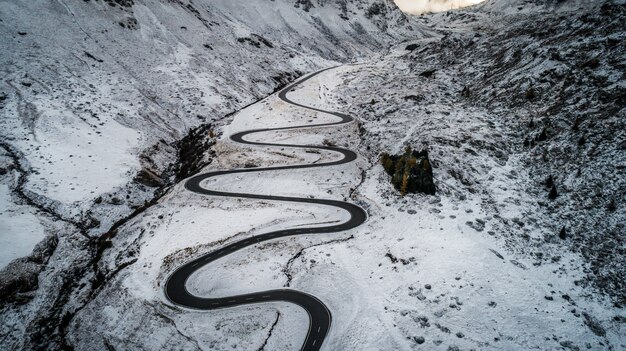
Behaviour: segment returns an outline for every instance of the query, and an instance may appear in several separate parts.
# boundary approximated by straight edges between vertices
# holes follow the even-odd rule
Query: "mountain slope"
[[[481,350],[549,349],[554,350],[624,350],[624,301],[625,144],[624,139],[624,1],[566,1],[494,0],[463,10],[406,19],[387,1],[111,1],[102,2],[1,3],[4,57],[2,148],[2,217],[16,234],[25,229],[32,233],[25,250],[46,236],[29,257],[16,260],[0,274],[2,302],[0,336],[8,349],[298,349],[309,327],[306,312],[287,303],[249,305],[207,312],[182,309],[169,303],[163,294],[163,282],[176,267],[204,253],[275,230],[345,222],[346,214],[322,207],[259,200],[206,197],[186,191],[182,180],[191,174],[216,170],[325,162],[338,158],[330,152],[241,146],[228,137],[244,130],[334,121],[331,116],[287,105],[268,93],[305,72],[345,62],[288,93],[295,102],[353,115],[360,123],[340,127],[254,134],[257,141],[339,146],[359,151],[357,162],[317,171],[294,170],[213,178],[202,187],[227,191],[351,201],[369,212],[366,223],[349,231],[314,237],[300,236],[254,244],[195,271],[185,285],[196,296],[228,296],[284,287],[310,293],[323,301],[332,312],[332,323],[324,349]],[[437,194],[398,194],[379,162],[380,153],[400,154],[406,146],[428,150]],[[49,33],[52,25],[63,22],[57,33]]]
[[[141,0],[71,1],[57,0],[48,2],[0,1],[0,64],[4,76],[0,83],[0,179],[2,190],[0,221],[3,265],[21,256],[3,269],[0,288],[4,300],[28,304],[3,305],[3,333],[14,347],[57,347],[62,341],[62,317],[68,318],[113,272],[101,271],[98,262],[115,235],[115,230],[127,217],[138,214],[164,194],[179,179],[193,173],[211,160],[210,146],[215,143],[219,126],[230,120],[227,115],[267,95],[303,73],[375,54],[417,29],[390,1],[369,0],[347,1],[171,1]],[[34,245],[43,240],[31,253]]]

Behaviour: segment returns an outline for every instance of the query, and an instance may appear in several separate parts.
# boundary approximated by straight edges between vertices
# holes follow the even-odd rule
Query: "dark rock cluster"
[[[425,150],[417,152],[407,147],[404,154],[398,155],[390,155],[384,152],[381,156],[381,162],[386,172],[393,177],[391,181],[395,188],[400,191],[402,195],[409,193],[423,193],[433,195],[437,192],[433,179],[433,175],[431,163],[428,157],[428,152]]]

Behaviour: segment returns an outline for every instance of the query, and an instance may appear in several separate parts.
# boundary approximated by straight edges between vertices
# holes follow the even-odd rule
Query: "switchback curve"
[[[300,306],[308,312],[310,321],[306,338],[300,350],[312,351],[320,349],[331,325],[331,313],[323,302],[311,294],[290,289],[280,289],[226,297],[214,298],[198,297],[189,292],[186,287],[187,278],[201,267],[241,249],[261,242],[294,235],[331,233],[343,231],[359,226],[367,219],[366,213],[361,207],[345,202],[335,200],[278,196],[218,191],[201,187],[203,181],[216,176],[243,173],[325,167],[345,164],[353,161],[358,157],[353,151],[337,147],[312,145],[280,144],[248,141],[243,138],[249,134],[271,131],[299,129],[326,126],[335,126],[349,123],[355,120],[348,115],[303,105],[293,101],[287,97],[287,93],[296,86],[331,68],[327,68],[309,75],[289,85],[280,91],[278,95],[280,99],[295,106],[333,115],[341,119],[337,122],[275,128],[256,129],[240,132],[230,136],[233,141],[249,145],[327,150],[339,153],[344,157],[338,160],[322,163],[216,171],[197,175],[188,179],[185,184],[186,189],[195,193],[206,195],[316,204],[340,208],[348,212],[351,218],[347,221],[333,226],[286,229],[261,234],[234,242],[190,261],[177,268],[168,278],[165,284],[165,297],[174,304],[193,309],[208,310],[257,303],[281,301],[291,302]]]

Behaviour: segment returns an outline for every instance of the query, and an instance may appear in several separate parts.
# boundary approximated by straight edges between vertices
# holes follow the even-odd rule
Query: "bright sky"
[[[394,0],[400,9],[407,13],[418,14],[428,12],[438,12],[471,5],[485,1],[483,0]]]

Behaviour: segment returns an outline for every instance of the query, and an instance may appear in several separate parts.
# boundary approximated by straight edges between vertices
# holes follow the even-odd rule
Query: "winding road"
[[[350,213],[350,219],[340,224],[329,226],[278,230],[243,239],[205,254],[178,267],[168,278],[165,284],[165,296],[174,304],[188,308],[202,310],[209,310],[257,303],[283,301],[299,305],[308,312],[310,321],[307,336],[300,350],[319,350],[330,328],[332,319],[330,311],[324,303],[314,296],[307,293],[290,289],[279,289],[226,297],[212,298],[195,296],[186,289],[186,282],[190,275],[203,266],[243,248],[266,241],[288,236],[330,233],[345,231],[358,226],[367,219],[366,212],[360,207],[350,203],[334,200],[264,195],[219,191],[206,189],[201,186],[202,182],[216,176],[255,172],[324,167],[340,165],[354,161],[358,156],[352,151],[336,147],[311,145],[281,144],[245,141],[245,136],[256,133],[271,131],[299,129],[326,126],[336,126],[353,122],[353,118],[345,114],[328,111],[300,104],[289,99],[286,94],[296,86],[331,68],[327,68],[309,75],[289,85],[280,91],[278,95],[280,99],[292,105],[307,109],[332,115],[341,118],[336,122],[251,130],[240,132],[230,136],[233,141],[249,145],[327,150],[339,153],[344,156],[339,160],[323,163],[228,170],[211,172],[194,176],[188,179],[185,184],[186,189],[195,193],[207,195],[315,204],[340,208]]]

